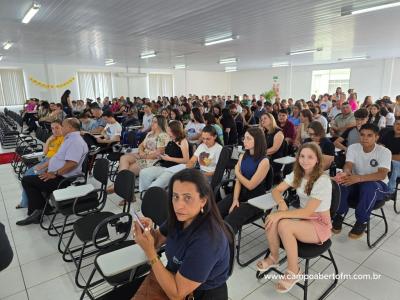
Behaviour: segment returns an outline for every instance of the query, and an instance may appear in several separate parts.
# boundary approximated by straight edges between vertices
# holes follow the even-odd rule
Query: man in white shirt
[[[341,196],[340,205],[336,215],[333,219],[332,230],[335,233],[340,233],[344,217],[349,208],[349,202],[356,204],[355,214],[356,218],[356,222],[349,234],[349,238],[356,239],[361,237],[365,231],[372,210],[376,203],[381,201],[385,201],[385,197],[390,194],[387,184],[388,180],[387,175],[391,167],[391,152],[383,146],[376,143],[379,137],[379,128],[373,124],[363,124],[360,130],[360,143],[352,144],[347,148],[346,161],[343,171],[336,176],[336,181],[340,184]]]
[[[145,103],[143,106],[144,115],[143,116],[142,124],[142,128],[137,131],[135,135],[134,146],[137,147],[151,129],[152,119],[153,121],[154,116],[151,111],[151,109],[148,103]]]

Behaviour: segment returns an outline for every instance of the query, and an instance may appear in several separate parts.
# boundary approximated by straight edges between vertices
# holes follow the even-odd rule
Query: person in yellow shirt
[[[25,173],[24,176],[31,176],[39,174],[44,172],[47,168],[49,159],[56,154],[64,140],[64,137],[62,133],[62,120],[54,120],[51,124],[52,135],[48,138],[43,148],[43,152],[44,158],[37,164],[33,167],[29,168]],[[26,208],[28,205],[28,200],[25,190],[22,191],[21,202],[16,207],[17,209],[22,208]]]

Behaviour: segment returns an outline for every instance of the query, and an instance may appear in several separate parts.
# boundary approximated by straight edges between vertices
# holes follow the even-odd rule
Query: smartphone
[[[134,220],[138,222],[138,223],[144,232],[145,229],[143,225],[140,220],[140,218],[134,210],[133,211],[133,216]]]

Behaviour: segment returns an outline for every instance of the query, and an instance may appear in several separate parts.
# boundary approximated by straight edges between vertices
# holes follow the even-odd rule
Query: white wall
[[[273,68],[262,70],[240,71],[234,73],[230,73],[231,80],[229,93],[240,95],[244,93],[251,94],[259,94],[271,88],[273,83],[273,76],[279,76],[278,81],[280,85],[281,95],[283,98],[292,97],[296,99],[304,98],[307,99],[310,97],[312,76],[312,70],[344,68],[351,68],[350,82],[350,86],[358,92],[360,101],[367,95],[371,95],[375,99],[387,95],[393,98],[400,93],[400,58],[397,59],[387,59],[331,64],[289,67],[279,68]]]
[[[258,70],[247,70],[230,73],[220,72],[212,72],[185,70],[157,69],[142,69],[140,73],[157,73],[172,74],[174,81],[174,95],[181,95],[193,94],[202,95],[226,95],[259,94],[271,88],[273,83],[273,76],[278,76],[282,98],[292,97],[296,99],[309,97],[311,89],[312,71],[317,70],[351,67],[350,87],[357,89],[360,101],[367,95],[371,95],[376,99],[384,95],[388,95],[393,98],[400,93],[400,58],[396,59],[386,59],[322,65],[301,66]],[[27,97],[34,97],[58,102],[65,89],[45,89],[34,85],[29,79],[30,75],[38,80],[52,84],[58,84],[64,82],[73,76],[77,79],[67,88],[71,90],[73,98],[79,99],[79,92],[77,76],[77,71],[94,71],[127,72],[126,68],[97,68],[80,66],[45,64],[20,64],[8,65],[2,64],[1,68],[19,68],[23,70],[25,79]],[[148,97],[148,77],[118,77],[113,74],[112,81],[114,94],[110,97],[129,96],[135,96]],[[138,69],[132,68],[127,71],[135,74]]]
[[[228,95],[230,88],[230,79],[228,73],[222,72],[208,72],[202,71],[180,70],[176,70],[174,73],[174,89],[175,95],[185,95],[190,94],[203,95],[207,94],[212,95]]]
[[[32,97],[54,101],[58,101],[65,89],[70,89],[74,100],[80,98],[77,74],[78,71],[94,71],[113,72],[112,78],[113,94],[109,97],[129,96],[149,97],[148,76],[142,77],[119,77],[115,73],[136,73],[139,71],[135,68],[117,68],[109,67],[97,68],[81,66],[46,64],[15,64],[10,66],[2,65],[5,68],[17,68],[22,69],[24,73],[27,96],[28,98]],[[172,74],[174,82],[174,95],[185,95],[189,93],[202,95],[203,94],[216,94],[227,95],[230,89],[230,83],[229,78],[225,72],[211,72],[182,70],[160,69],[141,69],[140,72],[148,75],[152,73],[165,74]],[[73,76],[77,79],[68,87],[60,89],[47,89],[34,85],[29,79],[31,76],[40,81],[51,84],[58,84],[66,81]]]

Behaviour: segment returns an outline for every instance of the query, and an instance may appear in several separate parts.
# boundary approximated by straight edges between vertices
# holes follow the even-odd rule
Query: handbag
[[[159,284],[155,276],[153,271],[152,270],[142,283],[137,291],[131,300],[167,300],[169,299]]]

